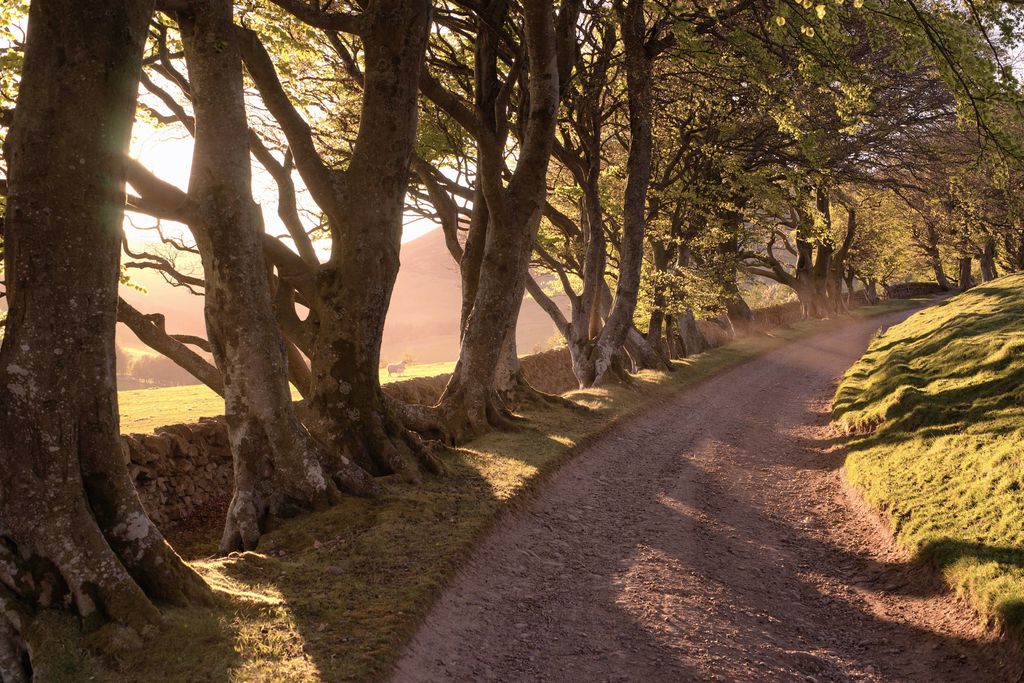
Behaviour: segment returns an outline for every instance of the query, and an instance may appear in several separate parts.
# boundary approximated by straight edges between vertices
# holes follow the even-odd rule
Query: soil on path
[[[828,424],[829,401],[839,376],[864,351],[873,332],[907,316],[907,312],[858,322],[790,345],[708,380],[612,430],[555,474],[532,501],[502,521],[430,613],[395,670],[394,681],[971,681],[1019,681],[1019,653],[980,628],[976,616],[929,573],[913,566],[877,521],[846,488],[841,477],[842,452],[835,446]]]

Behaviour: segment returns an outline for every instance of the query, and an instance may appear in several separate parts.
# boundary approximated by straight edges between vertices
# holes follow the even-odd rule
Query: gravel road
[[[912,566],[877,521],[844,486],[840,470],[843,456],[828,426],[829,402],[840,374],[860,356],[874,332],[909,315],[905,312],[857,322],[789,345],[715,377],[618,426],[551,477],[532,501],[500,522],[432,610],[396,667],[393,681],[985,681],[1020,680],[1019,663],[1009,664],[1012,649],[980,628],[976,617],[930,574]]]

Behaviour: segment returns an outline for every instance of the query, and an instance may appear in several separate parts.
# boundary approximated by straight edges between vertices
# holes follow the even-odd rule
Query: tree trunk
[[[872,305],[875,305],[880,301],[877,292],[877,280],[873,278],[870,278],[864,282],[865,286],[865,297],[868,303]]]
[[[979,260],[981,271],[982,281],[987,282],[997,278],[998,274],[995,261],[996,259],[996,247],[994,237],[989,237],[986,241],[983,251],[979,256]]]
[[[560,396],[543,392],[537,389],[527,380],[517,353],[516,332],[514,327],[506,337],[499,359],[496,373],[495,386],[498,395],[504,405],[511,410],[516,410],[528,404],[553,405],[572,408],[579,408],[577,404]]]
[[[194,216],[192,225],[203,262],[206,283],[205,304],[206,321],[215,360],[225,376],[225,412],[234,464],[234,490],[221,543],[221,552],[255,548],[263,531],[276,520],[304,511],[324,508],[338,497],[335,482],[323,472],[328,453],[306,432],[294,410],[289,389],[285,345],[273,312],[262,249],[262,217],[251,195],[251,169],[240,54],[237,45],[230,0],[213,0],[193,5],[195,11],[179,16],[196,120],[196,130],[189,190]],[[341,463],[339,481],[347,489],[366,494],[373,488],[368,476],[348,463]]]
[[[824,318],[828,316],[829,309],[827,299],[822,296],[811,275],[806,277],[797,279],[797,284],[795,291],[802,306],[802,315],[804,319],[813,318]]]
[[[583,269],[583,289],[573,307],[568,343],[573,363],[573,370],[580,388],[586,387],[593,370],[590,357],[595,341],[601,334],[603,325],[603,314],[602,298],[608,287],[605,279],[607,253],[599,185],[600,167],[599,141],[591,140],[596,150],[591,152],[590,162],[583,178],[583,192],[582,209],[584,233],[586,240]],[[596,126],[599,115],[593,114]]]
[[[727,298],[725,302],[726,310],[734,335],[736,326],[745,327],[754,322],[754,315],[750,307],[743,298],[738,286],[734,282],[726,285],[727,293]]]
[[[854,271],[850,268],[846,268],[843,279],[846,286],[846,307],[849,309],[855,308],[857,304],[855,294],[855,289],[856,277]]]
[[[646,338],[648,344],[665,358],[671,358],[671,350],[669,344],[669,336],[671,329],[671,324],[666,315],[665,310],[666,301],[665,294],[666,285],[659,279],[653,285],[652,309],[649,317]],[[655,270],[659,273],[667,273],[669,265],[669,250],[658,240],[653,238],[650,242],[650,248]]]
[[[595,60],[586,63],[577,61],[576,73],[569,86],[574,88],[573,95],[566,100],[566,119],[580,140],[578,147],[556,147],[556,156],[570,171],[581,192],[579,204],[580,226],[574,238],[583,241],[582,291],[577,295],[565,278],[563,287],[571,305],[571,322],[564,322],[564,316],[548,307],[560,330],[564,330],[578,384],[581,373],[585,373],[591,342],[599,336],[603,325],[602,310],[602,295],[607,286],[605,281],[607,256],[604,220],[600,187],[605,99],[604,94],[609,82],[608,73],[614,54],[613,46],[616,40],[616,25],[607,19],[600,28],[601,43],[595,50]]]
[[[703,352],[707,350],[709,346],[698,326],[692,309],[688,308],[684,313],[677,316],[676,318],[684,347],[684,357],[692,356]]]
[[[847,272],[846,261],[856,235],[856,212],[854,208],[847,207],[848,216],[847,227],[841,247],[832,253],[828,269],[828,276],[829,280],[827,290],[831,312],[839,314],[852,306],[852,290],[853,274]],[[847,284],[848,296],[844,298],[842,292],[844,280]]]
[[[581,388],[587,386],[587,379],[592,371],[591,354],[595,341],[601,333],[604,319],[610,307],[610,291],[605,280],[606,260],[606,242],[598,181],[601,169],[599,154],[595,151],[588,161],[586,168],[580,171],[578,181],[583,193],[581,203],[582,233],[585,244],[583,268],[583,287],[579,296],[570,290],[565,292],[571,301],[571,320],[566,322],[560,312],[555,316],[555,310],[548,307],[555,322],[564,333],[570,354],[573,371]],[[589,138],[595,150],[599,150],[597,134]],[[599,120],[599,115],[591,111],[591,119]]]
[[[26,51],[18,101],[7,143],[9,190],[4,239],[9,317],[0,353],[0,571],[0,679],[22,681],[32,674],[30,660],[37,632],[33,619],[38,608],[73,608],[90,627],[110,620],[137,634],[148,634],[160,619],[152,599],[184,604],[209,600],[206,584],[171,550],[144,510],[129,477],[120,444],[114,344],[125,177],[124,158],[130,138],[144,43],[154,3],[113,0],[101,4],[54,0],[30,4]]]
[[[959,271],[958,285],[959,291],[964,292],[973,287],[974,283],[972,271],[973,258],[969,256],[961,256],[958,261]]]
[[[440,465],[416,435],[409,431],[381,390],[379,380],[380,348],[386,316],[399,267],[403,216],[410,163],[416,136],[418,85],[431,22],[431,3],[427,0],[402,0],[390,3],[372,2],[363,13],[363,40],[366,53],[362,109],[355,151],[345,174],[348,190],[336,200],[344,214],[329,216],[337,235],[332,256],[319,274],[320,321],[311,359],[313,387],[309,401],[310,425],[321,438],[376,475],[397,474],[410,481],[418,481],[422,470],[440,472]]]
[[[348,167],[343,171],[329,167],[318,154],[307,123],[290,102],[279,81],[271,59],[255,35],[244,31],[243,55],[249,71],[271,113],[280,124],[295,155],[296,168],[331,225],[332,258],[313,272],[305,293],[312,301],[310,321],[300,326],[307,331],[311,378],[306,417],[307,426],[339,456],[333,467],[346,466],[350,460],[376,475],[399,474],[414,481],[420,477],[420,466],[436,472],[440,466],[416,435],[406,429],[399,404],[388,400],[380,390],[378,369],[384,322],[398,269],[404,206],[416,130],[419,81],[431,22],[430,0],[397,0],[368,3],[359,16],[364,54],[363,96],[359,128]]]
[[[830,291],[830,276],[832,269],[833,246],[827,243],[817,245],[812,274],[813,300],[818,313],[814,317],[827,317],[835,312],[833,296],[834,292]]]
[[[1013,227],[1015,228],[1004,233],[1003,240],[1005,256],[1005,264],[1008,270],[1012,272],[1019,272],[1024,269],[1024,226],[1018,224]]]
[[[798,260],[797,259],[794,288],[802,305],[804,318],[823,318],[828,316],[829,312],[826,281],[829,268],[831,249],[823,245],[816,246],[812,243],[802,239],[797,239]]]
[[[948,291],[952,289],[951,285],[947,276],[944,271],[944,268],[941,260],[937,255],[930,259],[934,275],[937,283],[943,291]]]
[[[661,308],[654,308],[649,316],[647,332],[645,338],[649,346],[664,357],[670,357],[670,353],[666,331],[669,327],[669,319]],[[656,298],[655,307],[659,303]]]
[[[488,230],[488,238],[475,300],[465,328],[459,360],[438,406],[448,436],[458,442],[489,431],[492,427],[506,428],[511,426],[509,411],[497,392],[499,362],[507,340],[515,333],[515,317],[525,289],[525,272],[528,268],[530,249],[540,216],[539,212],[524,225],[516,216],[503,225],[492,223]],[[514,278],[520,271],[524,274],[518,281],[498,281],[496,273],[508,273]]]
[[[646,369],[668,371],[674,370],[666,355],[661,350],[650,344],[647,338],[637,330],[635,326],[630,325],[622,346],[632,361],[634,371]]]
[[[943,291],[948,291],[952,288],[943,266],[939,244],[940,237],[937,229],[932,223],[926,222],[926,236],[925,254],[932,268],[937,283]]]
[[[737,328],[742,330],[754,322],[754,316],[749,306],[743,298],[738,282],[738,276],[737,253],[739,249],[738,241],[735,236],[739,231],[743,221],[742,214],[737,211],[726,211],[724,217],[725,223],[729,230],[729,234],[734,235],[724,241],[717,247],[718,265],[717,269],[720,273],[720,280],[723,284],[726,313],[729,319],[729,326],[734,336]],[[737,203],[745,205],[746,199],[740,199]]]
[[[528,0],[523,3],[524,32],[528,55],[530,108],[516,168],[506,187],[502,179],[505,165],[503,140],[493,129],[478,141],[477,181],[487,208],[486,230],[479,265],[479,278],[468,284],[464,275],[464,298],[471,292],[473,300],[465,321],[459,361],[435,410],[448,436],[455,441],[462,441],[495,428],[510,426],[508,412],[496,391],[497,368],[502,348],[508,335],[514,332],[516,317],[525,290],[532,247],[539,226],[546,195],[546,174],[553,145],[559,99],[559,79],[554,12],[550,2]],[[489,56],[477,62],[478,77],[493,65]],[[480,32],[486,40],[487,28]]]
[[[680,359],[685,357],[685,346],[682,338],[679,332],[678,324],[675,316],[668,315],[665,319],[665,342],[669,360],[673,360]]]
[[[642,0],[629,0],[625,4],[617,3],[616,7],[624,46],[630,133],[630,144],[626,162],[627,176],[624,197],[619,269],[614,300],[603,329],[591,348],[579,378],[581,386],[596,386],[612,378],[621,378],[615,358],[621,351],[631,331],[635,331],[633,320],[640,284],[646,223],[646,210],[653,152],[652,119],[653,56],[648,53],[646,44],[647,34]],[[646,364],[649,347],[645,341],[634,350],[642,351]],[[662,367],[668,367],[664,359],[660,359]]]

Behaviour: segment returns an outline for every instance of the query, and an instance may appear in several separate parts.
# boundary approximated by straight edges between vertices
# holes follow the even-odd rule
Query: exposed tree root
[[[526,420],[515,415],[505,404],[497,392],[476,387],[468,389],[464,386],[456,386],[453,379],[437,405],[425,409],[414,408],[410,410],[416,417],[410,422],[411,426],[427,429],[420,433],[426,437],[442,441],[450,446],[461,444],[493,431],[515,431],[521,428]]]
[[[314,432],[338,455],[331,462],[331,471],[342,473],[347,483],[342,489],[360,495],[373,495],[380,487],[372,477],[396,475],[409,481],[420,481],[424,472],[434,474],[444,472],[444,465],[436,454],[439,449],[433,444],[426,443],[419,437],[417,423],[426,419],[426,415],[418,415],[399,402],[388,397],[377,389],[373,400],[367,401],[368,407],[325,411],[322,404],[310,403],[305,410],[306,421]],[[367,474],[369,480],[358,479],[351,485],[355,470]]]
[[[128,573],[150,597],[160,602],[180,606],[208,604],[212,601],[212,593],[200,576],[181,560],[146,514],[133,483],[124,471],[119,468],[117,461],[121,456],[119,449],[109,448],[82,456],[83,484],[92,514],[114,553],[119,557]]]
[[[581,412],[587,412],[588,408],[565,397],[540,391],[531,385],[520,370],[502,387],[498,391],[499,397],[505,406],[515,410],[527,405],[533,405],[559,407]]]
[[[332,481],[319,491],[307,491],[305,496],[282,482],[282,488],[274,488],[272,480],[266,480],[264,485],[243,490],[236,489],[231,500],[219,549],[222,554],[255,549],[263,533],[272,529],[278,521],[304,513],[321,510],[336,502],[337,489]]]
[[[381,494],[381,487],[369,473],[350,459],[341,454],[328,455],[324,452],[321,461],[326,471],[340,492],[361,497],[373,497]]]
[[[129,544],[118,549],[117,542],[108,533],[108,540],[119,556],[129,558],[126,563],[129,572],[149,596],[160,602],[177,606],[204,605],[212,604],[214,597],[208,586],[198,574],[182,561],[175,551],[163,538],[153,524],[149,522],[150,527],[149,536],[151,541],[142,552],[130,555],[131,550]],[[134,532],[128,526],[121,526],[118,532],[129,534]]]
[[[452,442],[440,420],[436,409],[432,406],[406,403],[386,396],[390,408],[408,429],[414,432],[428,443],[448,444]]]
[[[12,515],[10,509],[0,509],[0,519],[4,519],[4,528],[0,532],[0,681],[31,681],[34,644],[42,636],[34,626],[39,609],[71,609],[81,617],[84,629],[113,628],[123,631],[121,640],[136,643],[155,634],[162,618],[152,599],[171,600],[179,604],[209,604],[214,598],[202,579],[178,558],[159,535],[150,539],[151,524],[144,514],[135,520],[134,528],[102,530],[93,510],[109,508],[112,502],[91,497],[89,502],[73,479],[35,498],[22,515]],[[136,551],[139,545],[125,542],[126,537],[144,543],[147,539],[155,541],[141,556],[124,553]],[[132,508],[130,499],[122,507]]]
[[[450,400],[437,405],[438,414],[453,444],[463,444],[493,431],[518,431],[525,420],[516,416],[504,406],[495,392],[488,392],[494,395],[486,399],[483,405],[468,407],[460,400]]]
[[[262,423],[256,420],[246,420],[244,424],[229,425],[229,436],[235,459],[235,488],[228,511],[220,546],[221,553],[255,549],[262,534],[280,520],[306,512],[321,510],[337,502],[340,498],[337,484],[325,475],[323,464],[325,456],[321,446],[301,428],[283,430],[275,440],[270,438]]]
[[[31,616],[8,589],[0,583],[0,680],[4,683],[27,683],[31,676],[31,661],[27,640],[21,636],[21,632],[26,629]]]

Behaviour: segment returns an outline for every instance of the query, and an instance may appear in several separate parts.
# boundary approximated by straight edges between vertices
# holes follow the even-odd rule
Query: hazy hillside
[[[383,359],[396,361],[410,353],[419,364],[454,360],[458,354],[458,329],[461,301],[460,272],[446,249],[441,231],[434,230],[403,245],[401,254],[402,266],[397,280],[385,330],[382,351]],[[167,316],[167,330],[177,333],[206,335],[201,299],[182,288],[170,287],[156,272],[132,271],[132,281],[148,291],[144,292],[123,286],[121,296],[144,313],[161,312]],[[556,332],[549,318],[531,298],[523,303],[518,329],[519,353],[529,353],[537,347],[544,347]],[[146,368],[147,376],[135,378],[167,384],[194,383],[186,374],[162,359],[145,363],[134,363],[132,367]],[[137,359],[149,350],[126,327],[118,325],[118,343],[127,354]]]
[[[436,362],[458,358],[458,331],[461,303],[461,285],[458,267],[445,247],[442,232],[434,230],[402,246],[400,270],[393,295],[385,330],[382,351],[383,358],[398,360],[408,351],[420,362]],[[529,353],[537,346],[544,346],[556,331],[548,315],[531,299],[526,298],[519,317],[517,340],[520,354]]]

